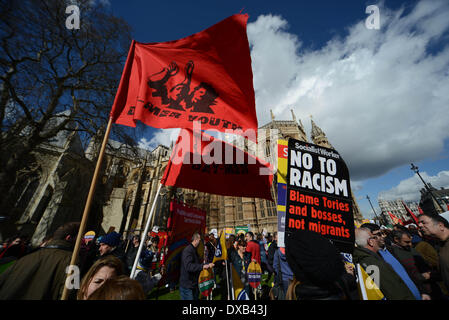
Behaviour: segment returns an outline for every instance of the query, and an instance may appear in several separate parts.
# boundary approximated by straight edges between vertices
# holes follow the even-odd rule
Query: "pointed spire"
[[[306,137],[306,135],[304,127],[302,123],[301,119],[299,119],[299,128],[302,133],[303,133],[304,137]]]
[[[329,148],[334,149],[333,147],[328,140],[325,134],[321,129],[321,128],[317,126],[313,120],[312,116],[310,115],[312,127],[311,132],[311,138],[313,143],[317,145]]]
[[[291,111],[293,121],[295,121],[296,123],[297,120],[294,112],[292,108]]]
[[[312,129],[311,130],[311,135],[312,139],[318,138],[320,136],[325,136],[324,132],[322,131],[320,127],[317,126],[313,120],[312,116],[310,116],[311,120]]]
[[[275,117],[273,113],[272,109],[270,109],[271,117],[273,122],[275,119]]]

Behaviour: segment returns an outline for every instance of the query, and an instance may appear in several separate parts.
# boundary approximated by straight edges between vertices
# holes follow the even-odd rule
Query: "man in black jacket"
[[[192,235],[191,243],[183,250],[181,260],[180,285],[180,290],[181,300],[198,300],[199,295],[198,280],[200,272],[204,269],[211,268],[215,267],[213,263],[204,264],[201,262],[196,250],[201,240],[201,237],[199,233],[196,233]]]
[[[273,264],[274,256],[275,253],[278,248],[277,243],[277,232],[274,232],[272,240],[268,247],[267,256],[268,263],[267,264],[269,275],[268,274],[268,279],[270,279],[272,274],[273,274],[274,270]]]

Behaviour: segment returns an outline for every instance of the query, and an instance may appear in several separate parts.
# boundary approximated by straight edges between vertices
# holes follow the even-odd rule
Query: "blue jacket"
[[[275,251],[273,262],[273,267],[276,273],[277,274],[282,273],[282,280],[285,281],[289,280],[293,280],[293,272],[288,264],[286,256],[281,252],[279,248]]]
[[[266,252],[264,246],[265,243],[262,241],[259,242],[260,247],[260,251],[261,261],[262,263],[266,263],[268,262]]]

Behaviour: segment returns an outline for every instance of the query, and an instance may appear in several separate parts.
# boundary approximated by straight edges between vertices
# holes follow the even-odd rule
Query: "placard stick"
[[[79,230],[72,255],[70,263],[71,266],[76,264],[80,247],[81,241],[87,222],[92,202],[93,196],[95,191],[99,173],[101,165],[105,151],[108,138],[111,130],[112,124],[112,117],[110,117],[100,151],[91,184],[87,199],[84,210]],[[68,296],[68,292],[67,281],[71,275],[67,274],[66,282],[64,285],[64,289],[60,300],[66,300]]]
[[[226,279],[227,295],[227,299],[230,300],[230,287],[229,283],[228,266],[228,262],[226,258],[225,262],[226,274]]]

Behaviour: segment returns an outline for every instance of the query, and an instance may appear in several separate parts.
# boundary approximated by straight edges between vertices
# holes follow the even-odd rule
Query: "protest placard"
[[[319,146],[293,139],[289,139],[288,144],[287,199],[285,227],[287,233],[299,230],[305,230],[319,233],[332,241],[341,252],[352,254],[354,243],[354,225],[349,171],[341,156],[335,150]]]

